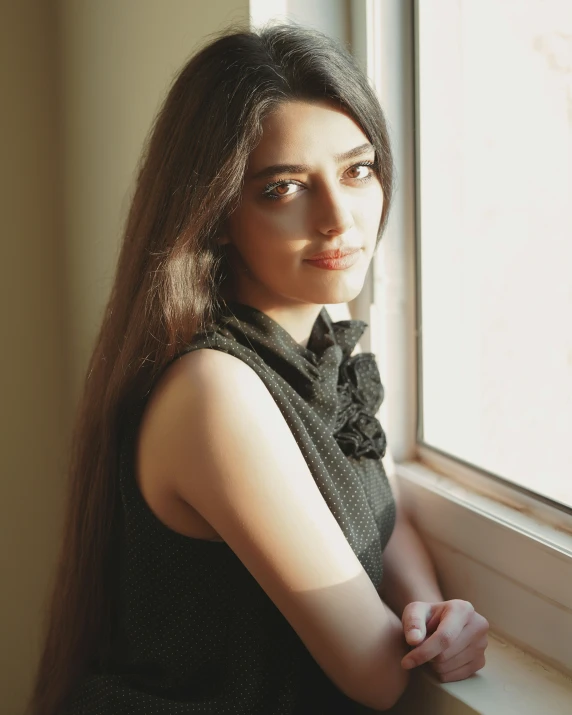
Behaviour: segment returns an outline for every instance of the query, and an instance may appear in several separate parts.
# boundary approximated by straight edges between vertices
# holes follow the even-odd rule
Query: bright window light
[[[436,0],[418,3],[418,133],[421,368],[422,442],[432,447],[567,506],[572,506],[572,0]]]

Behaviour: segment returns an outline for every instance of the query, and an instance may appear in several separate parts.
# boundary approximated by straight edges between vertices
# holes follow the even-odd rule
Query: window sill
[[[486,496],[474,492],[418,462],[395,463],[395,476],[401,497],[413,523],[422,535],[436,565],[445,598],[461,598],[469,601],[490,621],[491,630],[555,668],[566,673],[572,673],[572,594],[570,588],[572,581],[572,535]]]
[[[428,668],[415,670],[410,686],[400,701],[391,711],[392,715],[407,715],[414,712],[420,715],[465,715],[477,713],[481,715],[537,715],[542,712],[548,715],[569,715],[572,709],[572,680],[497,636],[490,634],[487,652],[487,665],[471,678],[453,683],[440,683]]]

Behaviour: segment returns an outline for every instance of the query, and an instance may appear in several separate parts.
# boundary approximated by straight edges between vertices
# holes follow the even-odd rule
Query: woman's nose
[[[350,209],[349,200],[339,188],[329,186],[322,189],[319,201],[319,210],[318,227],[321,232],[326,235],[337,235],[345,233],[351,229],[354,225],[353,215]]]

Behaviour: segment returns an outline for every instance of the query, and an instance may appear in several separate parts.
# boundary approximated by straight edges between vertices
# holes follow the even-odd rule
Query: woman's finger
[[[444,610],[442,618],[436,631],[420,645],[415,648],[402,659],[402,666],[407,669],[419,666],[431,660],[440,654],[451,648],[461,633],[467,620],[467,613],[466,609],[447,605]]]
[[[484,654],[486,647],[486,641],[481,640],[477,643],[472,643],[460,652],[445,660],[439,660],[439,656],[431,661],[431,666],[436,673],[441,674],[446,674],[464,666],[473,661],[479,658]]]
[[[469,647],[473,647],[475,651],[480,650],[485,650],[488,644],[487,631],[488,633],[488,623],[484,618],[480,617],[472,619],[463,629],[459,637],[449,649],[441,653],[434,658],[432,662],[443,663],[455,657]],[[484,621],[484,625],[481,621]]]
[[[453,682],[466,679],[484,667],[486,663],[484,652],[483,654],[474,659],[469,663],[456,669],[443,674],[438,675],[440,682]]]
[[[415,645],[421,643],[426,635],[426,623],[431,613],[431,604],[424,602],[412,602],[407,605],[404,610],[402,616],[402,623],[404,635],[406,640],[409,645]]]

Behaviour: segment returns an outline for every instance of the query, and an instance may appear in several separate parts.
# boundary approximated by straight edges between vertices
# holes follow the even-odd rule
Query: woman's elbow
[[[352,692],[346,691],[346,694],[361,704],[378,711],[387,711],[394,707],[405,691],[409,682],[410,672],[399,667],[400,668],[384,678],[380,678],[374,683],[360,683],[359,686],[352,688]]]

